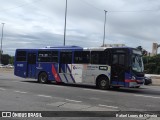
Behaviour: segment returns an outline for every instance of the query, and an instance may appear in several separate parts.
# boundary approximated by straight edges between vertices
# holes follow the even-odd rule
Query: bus
[[[85,48],[77,46],[64,46],[60,47],[47,47],[39,49],[17,49],[15,53],[15,63],[14,75],[24,78],[32,78],[37,79],[38,82],[43,83],[48,83],[54,80],[56,83],[87,84],[96,85],[98,88],[103,89],[115,88],[124,87],[130,88],[130,87],[134,88],[138,88],[144,84],[144,69],[141,51],[134,48],[126,47],[105,47]]]

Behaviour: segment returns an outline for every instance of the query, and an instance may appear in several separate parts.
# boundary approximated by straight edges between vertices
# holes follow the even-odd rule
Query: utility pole
[[[6,23],[2,23],[2,32],[1,39],[1,43],[0,56],[0,65],[2,62],[2,52],[3,54],[2,45],[3,36],[3,32],[4,24]]]
[[[66,1],[65,14],[65,19],[64,32],[64,45],[65,47],[66,34],[66,26],[67,14],[67,0]]]
[[[105,29],[106,25],[106,16],[107,12],[108,11],[104,10],[105,14],[104,27],[104,33],[103,42],[103,46],[104,48],[105,40],[105,33],[106,27]]]

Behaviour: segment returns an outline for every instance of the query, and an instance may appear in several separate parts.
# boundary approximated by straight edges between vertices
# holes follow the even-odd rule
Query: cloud
[[[146,49],[146,50],[151,51],[153,42],[160,43],[159,35],[160,31],[160,20],[160,0],[153,1],[149,0],[117,0],[68,0],[67,24],[66,39],[66,45],[78,45],[84,47],[97,47],[102,45],[103,40],[104,14],[104,10],[107,10],[106,37],[105,43],[110,44],[126,44],[127,46],[136,47],[140,45]],[[64,22],[65,0],[25,0],[24,1],[18,0],[14,1],[6,0],[2,0],[0,6],[0,23],[5,22],[4,30],[3,49],[4,52],[13,55],[16,48],[41,48],[47,46],[63,45],[64,31]]]

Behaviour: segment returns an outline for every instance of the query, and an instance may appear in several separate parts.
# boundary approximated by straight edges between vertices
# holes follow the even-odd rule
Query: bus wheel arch
[[[99,75],[96,79],[96,86],[100,89],[110,89],[110,85],[109,78],[105,75],[101,74],[103,75]]]
[[[48,83],[48,75],[45,71],[41,71],[38,75],[38,82],[41,83]]]

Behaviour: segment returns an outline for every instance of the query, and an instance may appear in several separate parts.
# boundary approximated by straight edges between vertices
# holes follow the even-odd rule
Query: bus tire
[[[42,83],[46,84],[44,83],[48,83],[48,76],[46,72],[43,72],[39,74],[38,78],[38,82]]]
[[[103,90],[110,89],[109,81],[107,77],[100,77],[97,82],[97,84],[98,88]]]

